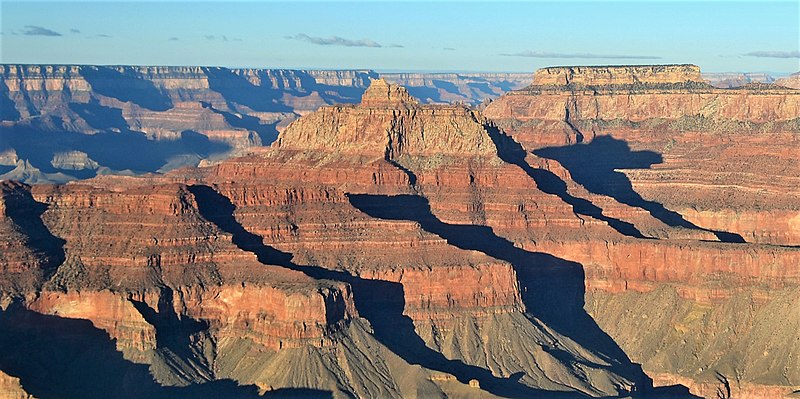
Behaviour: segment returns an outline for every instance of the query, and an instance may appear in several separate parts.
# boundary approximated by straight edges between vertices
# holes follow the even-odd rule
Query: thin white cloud
[[[225,35],[204,35],[204,38],[208,40],[220,40],[225,42],[232,41],[236,41],[241,42],[242,40],[241,38],[229,37]]]
[[[758,51],[750,52],[743,55],[747,56],[763,58],[781,58],[785,59],[792,58],[800,58],[800,51],[794,50],[796,51]]]
[[[362,47],[379,48],[384,47],[384,46],[371,39],[365,39],[353,40],[344,38],[337,36],[331,36],[327,38],[310,36],[304,33],[300,33],[293,36],[288,36],[285,38],[308,42],[314,44],[328,46]],[[388,47],[403,47],[400,45],[394,44]]]
[[[52,36],[50,37],[59,36],[63,35],[59,33],[50,29],[39,26],[31,25],[26,25],[22,31],[22,35],[35,36]]]

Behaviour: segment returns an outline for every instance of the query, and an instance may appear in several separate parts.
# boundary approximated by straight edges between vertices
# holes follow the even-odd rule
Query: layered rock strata
[[[751,85],[733,89],[716,89],[699,81],[697,67],[681,66],[679,74],[668,66],[648,69],[609,67],[548,68],[537,73],[530,88],[508,94],[489,105],[484,112],[529,151],[528,162],[561,177],[568,193],[561,198],[580,197],[602,208],[602,213],[632,224],[628,236],[639,234],[659,240],[624,239],[550,242],[537,240],[526,245],[583,264],[585,272],[587,295],[586,309],[634,361],[641,362],[658,384],[682,383],[694,393],[705,397],[772,397],[795,391],[799,381],[791,377],[791,352],[769,349],[783,344],[770,344],[763,332],[798,320],[786,293],[798,287],[797,229],[793,226],[800,213],[796,190],[800,168],[797,157],[800,110],[800,92],[780,86]],[[760,362],[748,356],[756,352],[773,365],[751,368]],[[734,316],[747,308],[750,316]]]
[[[41,65],[0,65],[0,118],[5,140],[0,141],[0,154],[11,151],[18,155],[13,160],[0,158],[0,177],[30,183],[61,182],[107,174],[140,174],[148,172],[161,172],[241,154],[249,148],[269,145],[290,122],[325,105],[357,102],[367,86],[378,74],[368,70],[347,70],[331,71],[194,67]],[[407,82],[417,92],[429,94],[422,99],[427,102],[458,101],[474,104],[530,83],[530,77],[505,74],[418,74],[394,76],[397,80]]]
[[[330,390],[336,395],[407,396],[412,385],[420,387],[417,395],[463,395],[473,388],[488,396],[525,396],[545,392],[577,392],[597,396],[647,388],[647,380],[626,358],[585,346],[527,312],[526,268],[536,266],[471,243],[472,238],[487,234],[496,245],[515,248],[513,243],[460,219],[480,208],[480,186],[518,179],[531,194],[536,191],[517,167],[503,164],[490,134],[492,129],[479,114],[464,107],[420,105],[401,88],[377,80],[364,95],[360,106],[328,106],[288,126],[275,148],[201,169],[148,178],[99,177],[86,183],[28,188],[33,198],[49,206],[40,219],[55,236],[62,238],[66,261],[42,282],[43,290],[19,298],[27,309],[58,317],[87,319],[110,335],[129,360],[147,363],[160,383],[181,385],[229,377],[264,389],[301,388]],[[451,203],[443,187],[452,183],[457,200]],[[282,371],[292,362],[306,366],[287,375]],[[517,253],[525,262],[533,262],[538,254]],[[561,205],[554,198],[541,200],[557,210]],[[421,193],[429,188],[434,195],[430,203]],[[581,224],[566,208],[563,217]]]
[[[633,390],[655,395],[651,385],[687,385],[696,395],[712,392],[789,392],[796,387],[790,347],[764,341],[764,332],[780,324],[789,330],[798,319],[791,298],[800,277],[796,248],[768,240],[791,240],[792,232],[742,234],[722,224],[707,225],[643,192],[633,175],[653,173],[661,160],[655,151],[638,145],[662,138],[630,127],[629,138],[641,132],[641,141],[629,144],[616,136],[589,136],[573,119],[557,121],[570,138],[583,134],[583,144],[545,148],[520,139],[519,120],[498,119],[510,135],[469,107],[421,105],[402,88],[377,79],[364,94],[360,105],[326,106],[288,125],[273,147],[207,167],[136,178],[108,176],[62,186],[8,186],[44,206],[37,219],[62,248],[65,258],[34,277],[32,288],[5,289],[6,301],[56,318],[89,320],[112,338],[128,360],[145,363],[161,385],[177,386],[230,379],[268,391],[295,388],[328,391],[339,397],[482,396],[521,397],[577,394],[594,396],[627,395]],[[636,67],[610,71],[622,81],[608,90],[695,90],[695,67],[664,67],[643,74]],[[708,183],[701,188],[726,200],[712,206],[746,206],[751,194],[732,184],[733,196]],[[527,100],[549,113],[564,105],[546,96],[572,89],[550,85]],[[764,181],[768,190],[757,194],[767,204],[778,198],[783,182]],[[649,175],[651,191],[663,193],[661,175]],[[769,220],[774,214],[755,209],[749,220]],[[563,75],[592,85],[577,69]],[[7,230],[20,235],[17,222],[6,217]],[[760,363],[754,360],[760,349],[787,348],[768,352]],[[786,197],[779,205],[791,213],[793,201]],[[753,317],[735,318],[745,304]],[[523,93],[495,100],[499,107]],[[23,385],[32,375],[17,370]],[[790,160],[792,154],[780,152],[776,159]],[[12,244],[28,247],[22,235]],[[655,76],[655,89],[642,76]]]

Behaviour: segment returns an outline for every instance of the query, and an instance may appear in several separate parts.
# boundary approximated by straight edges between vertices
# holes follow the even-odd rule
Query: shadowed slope
[[[115,98],[123,102],[130,102],[147,109],[154,111],[166,111],[173,107],[171,99],[154,85],[151,81],[145,79],[129,68],[120,70],[111,67],[97,66],[87,66],[80,69],[80,73],[91,86],[94,91],[105,96]]]
[[[652,388],[652,382],[638,364],[633,364],[624,352],[596,323],[584,310],[584,296],[585,292],[583,266],[578,263],[565,260],[546,253],[532,252],[519,248],[505,238],[496,235],[490,227],[484,226],[450,224],[441,221],[432,214],[427,199],[414,195],[348,195],[352,205],[371,216],[382,219],[415,221],[426,231],[441,236],[450,244],[462,249],[479,251],[485,254],[511,263],[516,271],[523,300],[528,311],[548,325],[588,349],[603,356],[613,372],[635,382],[641,393],[649,397],[673,397],[692,398],[685,387],[678,385],[667,387]],[[551,354],[565,361],[568,354],[556,348]]]
[[[41,217],[49,206],[35,200],[31,194],[30,189],[27,185],[11,181],[1,181],[0,186],[0,291],[19,294],[29,290],[36,290],[52,275],[65,260],[64,240],[54,235],[44,223]]]
[[[632,151],[626,142],[609,136],[599,136],[587,144],[579,144],[560,147],[549,147],[532,151],[536,155],[558,161],[569,171],[575,181],[593,193],[609,196],[624,204],[646,210],[653,216],[669,226],[707,231],[715,234],[719,240],[724,242],[741,243],[746,242],[739,234],[705,229],[690,222],[678,213],[668,209],[658,202],[645,200],[634,190],[628,177],[616,169],[648,169],[654,164],[663,162],[661,155],[651,151]]]
[[[543,192],[557,196],[573,207],[573,213],[589,216],[607,223],[611,227],[624,235],[639,238],[645,238],[633,224],[604,215],[603,210],[589,201],[582,198],[575,197],[568,193],[566,183],[553,173],[545,169],[533,168],[525,161],[526,151],[511,137],[503,133],[496,126],[487,126],[487,132],[497,148],[497,155],[504,161],[519,167],[534,180],[538,188]]]
[[[168,352],[166,358],[174,359],[170,354],[177,356],[178,361],[188,363],[189,367],[197,372],[205,378],[210,378],[213,374],[213,368],[202,352],[201,345],[195,344],[195,339],[204,338],[204,333],[208,328],[208,323],[177,314],[173,306],[174,296],[173,290],[168,287],[162,287],[157,309],[152,309],[146,302],[129,299],[131,303],[147,322],[155,328],[157,348],[161,352]]]
[[[36,252],[40,253],[48,259],[47,267],[55,267],[61,264],[66,258],[64,248],[65,241],[53,235],[44,223],[41,217],[47,209],[48,205],[35,200],[29,190],[29,186],[13,182],[0,183],[0,194],[5,205],[5,213],[28,239],[27,245]]]
[[[557,397],[572,398],[587,397],[583,394],[574,392],[554,392],[535,389],[519,383],[516,378],[502,378],[494,376],[490,371],[483,368],[466,364],[458,360],[447,359],[440,353],[429,348],[417,334],[412,320],[403,313],[405,302],[402,284],[389,281],[360,278],[344,271],[331,270],[316,266],[300,265],[292,262],[293,255],[263,244],[262,237],[249,232],[234,217],[235,206],[229,199],[208,186],[195,185],[188,187],[196,199],[200,213],[208,220],[215,224],[222,230],[233,235],[232,241],[240,248],[255,254],[260,262],[268,267],[275,265],[302,272],[314,278],[338,281],[350,284],[353,290],[355,304],[360,315],[369,320],[374,330],[374,336],[390,350],[411,364],[416,364],[428,369],[449,373],[465,384],[474,379],[479,381],[481,388],[495,395],[507,397],[541,397],[552,398]]]
[[[88,321],[45,315],[26,310],[16,305],[0,312],[0,369],[11,375],[18,376],[24,389],[39,399],[128,398],[200,398],[204,397],[227,398],[261,398],[255,386],[241,386],[230,380],[222,380],[184,387],[164,387],[155,382],[149,372],[147,365],[133,363],[124,359],[121,353],[116,350],[114,342],[105,332],[96,328]],[[268,393],[265,397],[331,397],[329,392],[304,389],[295,391],[288,389]]]
[[[175,140],[149,140],[143,133],[123,128],[120,132],[102,131],[90,136],[80,133],[65,131],[53,131],[27,126],[16,126],[4,129],[3,134],[9,145],[15,149],[20,158],[28,160],[32,166],[46,173],[63,172],[71,176],[79,172],[92,172],[89,176],[80,175],[76,177],[91,177],[95,175],[95,170],[86,171],[62,170],[54,167],[51,161],[57,153],[73,150],[84,152],[93,160],[101,165],[117,171],[130,170],[136,172],[155,172],[169,163],[172,158],[183,156],[195,156],[199,159],[215,154],[224,153],[232,148],[229,144],[209,140],[208,137],[192,131],[185,131]],[[96,105],[87,104],[80,107],[86,116],[90,113],[98,118],[92,121],[101,125],[109,121],[102,116],[112,114],[113,109]],[[119,151],[123,147],[127,151]]]
[[[221,115],[228,124],[234,127],[241,128],[256,132],[260,139],[262,145],[267,146],[276,140],[278,136],[278,132],[276,127],[278,123],[277,121],[272,123],[262,124],[259,118],[252,116],[241,114],[237,115],[221,110],[215,109],[211,103],[201,101],[201,106],[217,114]]]
[[[449,244],[465,250],[475,250],[497,259],[507,261],[513,265],[518,275],[522,296],[528,310],[547,324],[575,340],[581,345],[604,354],[611,362],[615,359],[623,364],[631,365],[625,354],[594,322],[583,310],[584,282],[583,268],[580,264],[564,260],[545,253],[531,252],[517,247],[506,239],[496,235],[491,227],[483,226],[451,224],[442,222],[432,214],[427,199],[414,195],[385,196],[381,195],[348,195],[351,204],[368,215],[381,219],[416,221],[422,229],[446,239]]]

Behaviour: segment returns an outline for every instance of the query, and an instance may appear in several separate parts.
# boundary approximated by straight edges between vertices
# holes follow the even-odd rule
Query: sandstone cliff
[[[566,86],[537,86],[505,96],[488,107],[484,114],[495,121],[528,149],[540,156],[563,164],[578,184],[588,185],[591,193],[608,195],[628,203],[654,201],[678,212],[689,222],[713,229],[735,232],[750,241],[790,245],[797,242],[793,221],[798,215],[798,205],[789,198],[796,194],[797,178],[800,169],[794,149],[799,146],[800,91],[770,85],[725,89],[683,86],[653,86],[664,80],[648,81],[646,73],[641,80],[642,88],[597,84],[592,91]],[[614,188],[605,189],[591,182],[609,177],[634,189],[612,194]],[[752,210],[753,203],[759,208],[759,213]]]
[[[282,149],[301,149],[305,151],[324,151],[341,153],[359,153],[367,156],[384,157],[389,161],[401,156],[450,155],[493,155],[496,151],[480,119],[480,115],[463,106],[421,106],[402,86],[389,85],[384,79],[374,81],[365,92],[359,105],[350,107],[342,106],[326,107],[290,125],[276,143],[276,147]]]
[[[720,393],[734,397],[775,397],[796,390],[797,381],[786,375],[786,351],[758,348],[775,347],[763,333],[795,322],[790,296],[784,295],[797,287],[797,220],[800,216],[796,190],[800,168],[797,158],[800,105],[800,92],[774,85],[747,85],[733,89],[716,89],[699,81],[699,70],[694,66],[622,68],[548,68],[537,73],[533,85],[492,102],[484,113],[524,146],[530,163],[549,170],[563,180],[561,197],[580,205],[582,199],[601,208],[602,214],[630,223],[635,229],[618,223],[629,236],[640,234],[660,240],[625,242],[620,240],[556,242],[537,240],[530,247],[584,264],[587,294],[586,309],[629,355],[662,384],[680,383],[689,386],[694,394],[711,397]],[[756,353],[776,366],[750,368],[760,363],[747,354]],[[721,240],[728,244],[710,244],[707,240]]]
[[[377,79],[365,93],[360,106],[326,106],[289,126],[272,149],[202,169],[143,178],[108,177],[60,186],[27,187],[33,200],[49,205],[39,219],[61,243],[66,260],[40,282],[42,289],[15,297],[26,310],[67,319],[87,319],[113,339],[128,360],[147,363],[160,384],[182,385],[226,378],[268,389],[301,388],[329,390],[337,396],[355,395],[405,397],[418,388],[417,395],[529,396],[543,392],[577,392],[594,396],[623,393],[648,387],[647,378],[632,364],[613,351],[588,347],[529,313],[521,261],[471,242],[492,230],[460,221],[478,210],[481,186],[526,178],[515,166],[503,165],[492,137],[492,127],[479,114],[464,107],[421,105],[401,88]],[[515,248],[511,242],[490,234],[489,242],[507,249]],[[532,268],[538,255],[518,252]],[[430,189],[434,199],[431,203],[418,193]],[[586,317],[579,305],[569,311]],[[441,190],[452,182],[455,193]]]
[[[267,393],[300,388],[341,397],[485,396],[518,397],[565,395],[624,396],[636,391],[644,395],[731,392],[744,396],[761,392],[788,394],[800,386],[793,363],[796,313],[793,294],[800,282],[794,232],[782,218],[796,210],[791,179],[793,152],[769,141],[776,133],[769,124],[744,146],[709,131],[653,130],[630,122],[623,137],[590,134],[553,96],[601,96],[558,86],[527,91],[497,99],[487,113],[519,97],[554,115],[568,138],[583,134],[584,143],[544,148],[531,139],[518,144],[520,120],[498,118],[510,136],[476,111],[464,107],[421,104],[402,88],[375,79],[358,105],[325,106],[289,124],[273,147],[205,167],[139,177],[106,176],[60,186],[8,184],[7,191],[26,201],[4,201],[5,210],[39,206],[25,223],[7,216],[0,227],[11,248],[24,256],[0,265],[21,271],[2,287],[7,305],[0,321],[39,320],[35,323],[6,322],[0,330],[0,355],[18,353],[12,342],[40,343],[55,330],[82,331],[80,337],[101,336],[96,347],[125,354],[118,367],[142,363],[158,381],[130,389],[173,389],[223,384],[226,378]],[[714,202],[698,204],[696,196],[660,202],[678,192],[682,180],[657,166],[665,160],[650,144],[672,139],[692,183],[684,188],[712,196]],[[8,365],[0,356],[0,368],[30,385],[43,370],[35,360]],[[670,90],[713,90],[689,80],[646,87],[653,98]],[[769,179],[747,169],[749,162],[767,159],[790,180]],[[27,223],[50,235],[54,249],[36,250]],[[739,95],[785,96],[788,109],[794,106],[784,89],[746,91]],[[731,174],[712,175],[697,165],[699,156],[725,170]],[[755,191],[745,182],[728,183],[745,172],[760,185]],[[642,89],[641,82],[614,84],[610,91]],[[788,341],[767,340],[765,331],[784,331]],[[680,73],[656,79],[683,79],[696,73],[691,67]],[[694,205],[696,215],[672,206],[680,201]],[[82,321],[92,321],[81,329],[58,328]],[[624,117],[626,105],[614,110]]]
[[[774,84],[795,89],[800,89],[800,73],[795,73],[791,75],[783,78],[781,78],[776,80]]]
[[[629,66],[586,66],[564,67],[549,67],[536,70],[533,81],[533,85],[580,86],[626,85],[641,84],[660,84],[698,82],[702,82],[699,66],[686,65]]]
[[[13,150],[19,159],[12,162],[0,160],[0,177],[32,183],[57,182],[94,177],[101,174],[139,174],[147,172],[161,172],[241,154],[251,148],[270,144],[290,122],[325,105],[357,102],[367,86],[379,75],[369,70],[327,71],[202,67],[28,65],[0,65],[0,118],[5,140],[0,141],[0,153]],[[409,84],[415,92],[443,92],[422,97],[423,102],[459,101],[475,104],[529,83],[526,77],[504,74],[417,74],[391,76]],[[82,152],[89,160],[64,160]]]

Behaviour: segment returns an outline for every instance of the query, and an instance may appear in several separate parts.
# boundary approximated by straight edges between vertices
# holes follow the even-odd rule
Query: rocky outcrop
[[[384,79],[375,81],[365,92],[359,105],[326,107],[290,125],[277,142],[276,147],[280,149],[296,149],[306,151],[325,151],[339,153],[353,153],[393,160],[402,156],[459,155],[493,155],[496,151],[477,113],[463,106],[423,106],[410,96],[402,86],[389,85]]]
[[[800,89],[800,73],[795,73],[786,77],[780,78],[775,81],[775,84],[782,86],[796,89]]]
[[[0,394],[2,399],[35,399],[35,397],[27,393],[20,384],[19,378],[13,377],[1,371],[0,372]]]
[[[52,235],[42,222],[41,216],[48,205],[36,201],[31,195],[29,186],[20,183],[0,181],[0,271],[0,290],[6,293],[15,294],[37,290],[46,279],[64,259],[63,240]]]
[[[78,151],[67,151],[69,152],[55,153],[51,162],[52,166],[58,169],[72,170],[95,169],[99,167],[98,163],[90,158],[86,153]]]
[[[571,86],[575,87],[588,86],[619,85],[650,84],[677,84],[691,82],[703,82],[699,66],[685,64],[684,65],[624,66],[584,66],[562,67],[548,67],[537,70],[534,76],[533,85],[538,86]]]
[[[800,112],[800,91],[771,85],[726,89],[678,87],[646,88],[620,87],[598,84],[590,91],[568,86],[537,86],[505,96],[488,107],[484,113],[501,126],[528,149],[542,157],[565,166],[572,178],[595,194],[609,195],[628,204],[638,203],[646,209],[649,200],[678,212],[687,222],[712,229],[733,232],[753,242],[794,245],[797,240],[790,225],[797,215],[797,204],[790,199],[795,192],[798,164],[791,149],[797,147],[798,116]],[[591,181],[608,178],[632,188],[613,193],[618,187],[603,188]]]
[[[273,147],[204,167],[140,177],[105,176],[60,186],[8,186],[28,193],[28,202],[46,205],[39,212],[40,229],[58,238],[64,257],[34,279],[38,285],[3,288],[8,303],[57,323],[86,319],[110,338],[128,361],[144,363],[160,385],[200,386],[228,378],[264,391],[298,388],[328,391],[337,397],[484,396],[521,397],[573,394],[607,396],[660,394],[655,385],[682,384],[696,394],[719,388],[753,393],[760,386],[787,392],[798,384],[792,366],[795,291],[800,281],[797,248],[773,240],[793,240],[793,233],[776,234],[787,222],[765,231],[772,217],[790,215],[794,208],[790,163],[772,162],[789,180],[777,182],[750,172],[760,188],[752,191],[746,183],[726,184],[749,167],[747,162],[733,165],[725,158],[791,160],[791,152],[760,138],[745,147],[703,131],[647,130],[631,122],[622,137],[587,133],[573,109],[550,122],[584,138],[582,144],[547,147],[513,141],[523,121],[499,119],[511,136],[474,110],[459,106],[421,104],[403,88],[375,79],[358,105],[325,106],[289,124]],[[708,89],[689,79],[687,83],[620,83],[584,91],[561,86],[530,90],[494,101],[500,105],[521,96],[548,114],[565,105],[547,96],[600,96],[603,91],[643,90],[656,97],[659,91]],[[12,245],[29,246],[13,218],[5,221]],[[666,162],[696,171],[682,179],[656,166]],[[716,177],[697,165],[698,156],[727,172]],[[765,332],[778,328],[790,339],[781,343],[765,340]],[[652,145],[673,138],[675,153],[657,153]],[[683,181],[703,196],[676,198]],[[743,216],[734,222],[723,222],[725,206]],[[710,202],[694,203],[695,215],[675,206],[705,198]],[[0,329],[0,342],[14,334],[15,329]],[[787,135],[767,124],[764,135]],[[751,204],[772,204],[768,213]],[[18,373],[23,383],[36,374]],[[34,260],[42,253],[27,251]]]
[[[0,152],[14,151],[24,164],[18,165],[17,159],[0,156],[0,165],[17,168],[0,168],[0,178],[21,180],[28,183],[61,182],[92,177],[101,174],[139,174],[147,172],[161,172],[242,154],[252,148],[271,144],[285,127],[299,116],[310,113],[325,105],[357,102],[366,88],[379,74],[368,70],[349,70],[331,71],[197,67],[40,65],[10,65],[0,65],[0,103],[5,142]],[[411,82],[414,90],[438,90],[455,92],[441,95],[422,97],[423,102],[460,101],[474,105],[523,84],[504,74],[461,75],[423,75]],[[65,159],[81,153],[94,162]],[[411,78],[398,75],[397,79]]]
[[[399,396],[413,385],[440,392],[468,389],[471,380],[487,395],[528,396],[540,390],[580,392],[595,396],[647,388],[646,378],[627,360],[584,346],[529,314],[520,263],[470,241],[487,233],[489,242],[514,250],[511,242],[460,220],[477,210],[462,205],[474,204],[478,188],[525,177],[515,167],[503,166],[492,137],[492,127],[476,112],[460,106],[422,106],[401,88],[378,80],[366,91],[361,106],[328,106],[289,125],[274,148],[203,169],[146,178],[99,177],[85,183],[32,188],[32,197],[50,206],[41,217],[48,230],[64,240],[65,261],[45,280],[42,291],[20,298],[26,308],[55,317],[87,319],[110,336],[129,360],[149,364],[158,381],[172,386],[226,377],[267,388],[304,387],[371,396]],[[290,359],[307,364],[300,377],[281,373]],[[418,191],[431,189],[431,205]],[[456,193],[437,192],[450,183]],[[410,364],[419,365],[415,373],[404,372]],[[435,214],[450,216],[444,223]]]
[[[798,91],[775,85],[746,85],[733,89],[716,89],[699,81],[696,68],[684,67],[685,74],[665,74],[670,68],[621,68],[613,73],[602,68],[549,68],[538,73],[533,85],[492,102],[484,113],[532,153],[525,161],[563,180],[560,197],[578,206],[581,198],[602,209],[601,214],[632,225],[616,223],[627,238],[548,240],[532,239],[524,246],[583,264],[588,312],[634,361],[639,362],[658,385],[684,384],[695,394],[705,397],[772,397],[793,392],[798,383],[780,364],[791,362],[779,343],[770,343],[764,331],[779,329],[798,320],[786,295],[798,286],[796,219],[800,205],[795,201],[798,169],[796,152],[800,98]],[[637,234],[656,239],[643,240]]]

